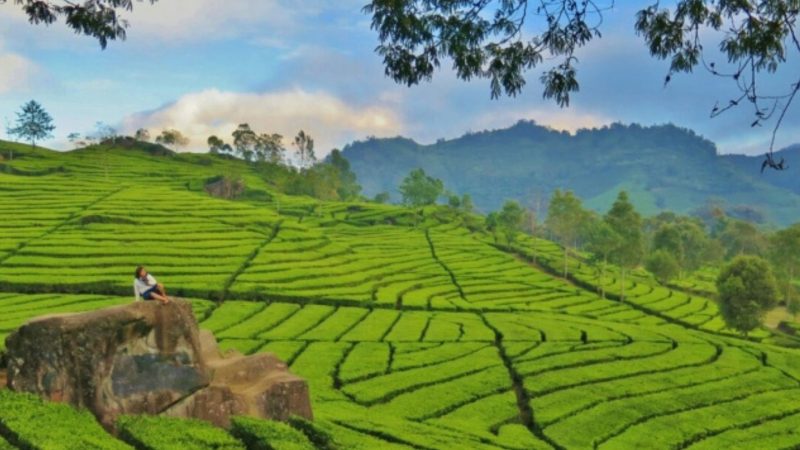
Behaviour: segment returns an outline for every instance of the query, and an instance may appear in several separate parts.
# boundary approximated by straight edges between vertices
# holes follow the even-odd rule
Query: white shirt
[[[157,282],[155,278],[150,274],[146,275],[146,281],[144,281],[139,278],[135,278],[134,282],[134,286],[135,300],[138,301],[142,299],[142,294],[146,291],[155,286]]]

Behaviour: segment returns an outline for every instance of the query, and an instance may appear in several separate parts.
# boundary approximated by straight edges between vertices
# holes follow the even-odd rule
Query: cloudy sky
[[[142,126],[153,131],[175,127],[191,137],[190,149],[203,150],[208,135],[228,136],[238,123],[247,122],[259,132],[277,132],[291,137],[301,128],[316,137],[318,154],[368,136],[407,136],[424,143],[460,136],[466,132],[507,127],[522,118],[567,131],[615,122],[653,124],[669,122],[692,129],[716,142],[721,153],[763,153],[769,143],[770,127],[750,129],[751,111],[742,108],[710,120],[709,113],[717,100],[724,104],[738,93],[730,83],[702,72],[676,77],[666,88],[662,85],[668,64],[650,58],[642,40],[632,31],[635,9],[652,2],[617,2],[616,8],[605,15],[602,39],[594,41],[578,55],[581,92],[573,96],[571,107],[564,110],[541,98],[540,67],[528,73],[529,83],[521,96],[491,101],[487,81],[462,82],[446,69],[438,73],[433,82],[410,88],[396,84],[384,76],[381,59],[373,52],[378,40],[361,8],[367,0],[307,1],[271,0],[161,0],[152,6],[142,3],[126,16],[131,22],[127,42],[112,42],[104,52],[94,39],[75,35],[62,25],[30,26],[13,1],[0,5],[0,120],[12,120],[22,102],[35,98],[53,115],[57,126],[54,139],[46,144],[56,148],[68,148],[65,136],[71,132],[89,133],[100,120],[128,133]],[[777,147],[800,141],[800,104],[791,110],[778,137]],[[776,92],[785,91],[800,68],[795,57],[762,88]]]

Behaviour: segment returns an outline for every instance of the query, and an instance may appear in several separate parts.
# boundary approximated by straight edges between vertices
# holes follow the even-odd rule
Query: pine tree
[[[32,100],[22,106],[21,111],[17,113],[16,127],[10,129],[9,134],[17,136],[29,142],[35,149],[37,141],[52,137],[52,132],[55,128],[52,118],[37,101]]]

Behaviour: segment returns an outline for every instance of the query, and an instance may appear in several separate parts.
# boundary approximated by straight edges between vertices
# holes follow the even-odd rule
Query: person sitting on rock
[[[166,293],[163,284],[157,282],[155,278],[142,266],[138,266],[135,271],[134,288],[135,297],[136,301],[142,300],[147,301],[155,300],[163,304],[167,304],[170,300]]]

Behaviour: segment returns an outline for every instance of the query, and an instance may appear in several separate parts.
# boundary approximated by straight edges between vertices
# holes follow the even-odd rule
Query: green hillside
[[[431,145],[421,145],[406,138],[374,139],[351,144],[343,150],[369,196],[388,191],[398,201],[397,187],[410,170],[420,167],[430,174],[443,180],[446,187],[457,193],[469,193],[482,211],[497,210],[506,199],[516,199],[526,206],[547,199],[555,189],[570,189],[583,199],[587,206],[599,211],[606,211],[620,189],[626,189],[640,212],[650,215],[665,210],[686,213],[704,205],[709,199],[724,200],[731,211],[754,209],[765,221],[785,225],[795,222],[800,215],[800,189],[791,173],[775,174],[772,170],[763,176],[759,173],[762,158],[718,156],[714,144],[690,131],[670,125],[647,127],[615,124],[600,129],[580,130],[574,135],[522,121],[507,129],[471,133],[453,140],[443,140]],[[788,157],[789,165],[800,159]]]
[[[0,163],[0,340],[31,317],[53,312],[84,311],[134,300],[130,281],[135,265],[144,264],[173,293],[191,298],[202,327],[214,332],[223,347],[249,352],[274,351],[310,383],[315,422],[308,440],[296,432],[285,448],[312,448],[310,435],[329,436],[337,448],[495,449],[794,448],[799,445],[800,352],[796,339],[761,328],[745,339],[726,329],[715,302],[687,285],[673,288],[661,285],[642,269],[626,276],[625,301],[620,301],[619,271],[611,267],[604,276],[582,255],[570,259],[570,279],[556,275],[563,263],[562,248],[549,241],[522,236],[513,249],[496,245],[492,237],[466,226],[471,219],[442,206],[419,210],[369,203],[326,202],[276,193],[269,178],[243,162],[215,155],[176,155],[149,148],[96,148],[60,153],[0,142],[0,155],[14,148],[15,158]],[[119,439],[107,435],[85,414],[0,390],[0,448],[244,448],[245,437],[200,423],[167,419],[124,419]],[[201,189],[207,180],[232,173],[243,178],[250,193],[239,200],[215,199]],[[287,436],[306,427],[279,429],[265,421],[243,427],[260,436]],[[596,293],[602,285],[609,294],[605,300]]]

